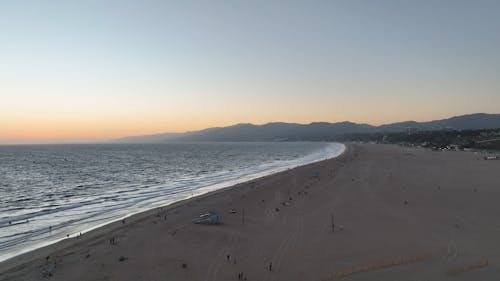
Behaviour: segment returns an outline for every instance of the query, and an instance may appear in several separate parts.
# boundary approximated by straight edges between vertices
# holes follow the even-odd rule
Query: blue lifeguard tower
[[[218,224],[220,219],[220,216],[218,212],[210,211],[210,212],[200,215],[199,218],[194,219],[193,222],[196,224]]]

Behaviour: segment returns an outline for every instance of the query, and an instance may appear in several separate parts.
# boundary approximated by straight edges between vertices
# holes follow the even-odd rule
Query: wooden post
[[[331,217],[331,220],[332,232],[334,232],[334,226],[335,228],[334,219],[334,215],[332,213]]]

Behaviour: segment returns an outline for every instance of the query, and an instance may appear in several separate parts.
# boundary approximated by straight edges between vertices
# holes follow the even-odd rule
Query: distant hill
[[[217,127],[196,131],[181,133],[168,133],[139,136],[134,136],[113,140],[115,142],[138,143],[152,143],[171,141],[314,141],[335,140],[346,134],[359,133],[398,132],[405,131],[408,127],[413,127],[419,130],[434,130],[451,129],[460,130],[481,129],[500,128],[500,114],[492,114],[479,113],[475,114],[457,116],[446,119],[424,122],[408,121],[376,126],[365,124],[361,124],[350,122],[339,122],[335,123],[319,122],[307,124],[285,123],[268,123],[263,125],[243,124],[238,124],[226,127]]]
[[[500,114],[493,114],[477,113],[475,114],[457,116],[446,119],[423,122],[409,121],[390,124],[378,126],[377,129],[380,132],[393,132],[402,131],[409,127],[414,127],[420,130],[440,130],[444,129],[467,130],[483,129],[500,128]]]

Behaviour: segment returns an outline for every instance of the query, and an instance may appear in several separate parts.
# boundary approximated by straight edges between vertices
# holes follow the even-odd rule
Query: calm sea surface
[[[0,146],[0,261],[16,255],[54,242],[139,212],[254,178],[293,167],[337,156],[344,150],[344,145],[336,143],[295,142],[291,143],[195,143],[48,145]]]

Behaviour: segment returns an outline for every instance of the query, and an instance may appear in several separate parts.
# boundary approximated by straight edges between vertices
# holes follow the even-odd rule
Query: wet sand
[[[209,281],[240,280],[446,280],[497,280],[500,275],[500,161],[484,161],[471,152],[440,152],[386,145],[368,145],[350,144],[346,153],[339,157],[293,169],[162,208],[143,213],[85,234],[79,238],[68,239],[55,244],[0,263],[0,280],[45,280],[76,280],[202,280]],[[221,213],[221,225],[200,225],[191,223],[192,218],[211,210]],[[228,213],[233,208],[236,214]]]

